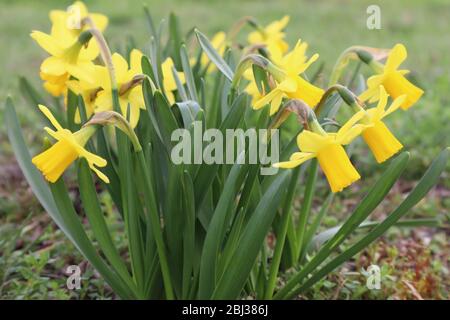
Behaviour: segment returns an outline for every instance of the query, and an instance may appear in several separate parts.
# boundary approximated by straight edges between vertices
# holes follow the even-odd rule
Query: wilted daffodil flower
[[[407,57],[407,51],[403,44],[397,44],[391,51],[384,66],[374,61],[369,63],[378,74],[371,77],[367,80],[368,89],[359,96],[360,99],[364,101],[375,102],[380,98],[379,93],[379,86],[383,85],[390,96],[394,99],[403,95],[407,95],[401,106],[401,108],[405,110],[409,108],[418,101],[424,92],[419,88],[406,79],[404,75],[408,73],[408,70],[398,70],[399,66]]]
[[[278,69],[271,72],[270,67],[267,68],[273,75],[277,83],[275,87],[270,92],[254,103],[253,108],[258,109],[269,103],[271,104],[270,113],[272,115],[277,112],[281,104],[283,97],[288,97],[294,99],[300,99],[313,108],[320,100],[324,92],[324,90],[311,84],[300,76],[310,65],[318,59],[318,54],[314,54],[308,61],[305,55],[307,44],[298,40],[296,47],[290,52],[283,56],[280,51],[276,48],[269,46],[269,50],[272,60]]]
[[[175,97],[173,91],[177,90],[177,86],[173,72],[174,68],[174,64],[172,59],[169,56],[161,65],[163,80],[164,93],[168,100],[171,105],[175,103]],[[179,72],[175,71],[182,85],[185,83],[185,77],[183,72]]]
[[[362,131],[362,136],[374,155],[378,163],[381,163],[390,158],[400,150],[401,150],[403,146],[396,138],[382,121],[383,118],[396,110],[404,103],[406,96],[404,95],[396,98],[390,106],[386,109],[385,109],[388,100],[388,96],[383,86],[380,86],[379,101],[377,107],[366,110],[366,116],[360,121],[363,123],[369,125]]]
[[[76,1],[64,11],[62,10],[54,10],[50,11],[50,19],[54,26],[59,26],[56,32],[69,32],[73,37],[77,37],[81,32],[85,30],[88,26],[84,23],[83,19],[89,17],[95,25],[100,31],[104,31],[106,29],[108,22],[108,18],[104,15],[96,13],[90,13],[84,3],[80,1]]]
[[[275,167],[284,168],[294,168],[308,160],[316,157],[330,185],[332,192],[339,192],[360,178],[359,174],[350,161],[343,147],[348,144],[361,133],[365,126],[357,123],[364,117],[366,112],[362,111],[357,113],[342,126],[337,133],[328,133],[323,130],[315,118],[310,124],[311,130],[304,129],[297,137],[297,144],[300,151],[293,153],[288,161],[274,164]]]
[[[56,129],[55,131],[47,127],[44,128],[48,134],[57,140],[55,144],[45,151],[33,158],[32,161],[48,181],[52,183],[56,182],[63,173],[71,164],[75,160],[80,157],[84,157],[87,161],[90,167],[104,182],[109,183],[109,178],[96,168],[103,167],[107,164],[106,160],[86,150],[84,146],[96,131],[96,126],[91,126],[85,127],[73,133],[67,129],[63,129],[47,107],[39,105],[40,109]]]
[[[289,47],[288,43],[284,40],[285,34],[283,31],[286,27],[289,21],[289,16],[285,16],[280,20],[275,21],[263,28],[258,28],[258,30],[251,32],[248,36],[248,42],[252,45],[264,45],[266,46],[273,45],[277,46],[282,53],[286,53]]]

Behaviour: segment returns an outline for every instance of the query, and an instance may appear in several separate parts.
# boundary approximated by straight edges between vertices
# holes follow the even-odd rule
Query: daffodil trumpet
[[[43,152],[33,157],[32,162],[42,173],[47,181],[53,183],[57,181],[68,167],[78,158],[82,157],[86,159],[91,170],[95,172],[100,179],[109,184],[109,178],[96,167],[105,167],[107,163],[106,160],[86,150],[84,147],[88,141],[96,131],[98,126],[86,126],[73,133],[67,129],[63,129],[47,107],[39,104],[39,109],[49,120],[51,124],[55,127],[56,131],[46,127],[43,129],[58,142]]]
[[[423,90],[409,81],[405,76],[410,71],[406,70],[400,70],[398,69],[403,61],[407,58],[407,52],[405,46],[401,44],[397,44],[391,50],[384,65],[372,60],[369,64],[376,73],[377,74],[367,79],[367,90],[365,91],[359,96],[361,100],[370,102],[368,103],[376,102],[379,98],[380,100],[379,89],[380,84],[385,88],[387,93],[394,99],[404,95],[406,96],[401,106],[402,109],[407,110],[419,100],[423,94]]]
[[[332,192],[339,192],[356,181],[360,179],[360,175],[351,162],[344,149],[343,146],[348,144],[362,132],[365,126],[358,123],[365,114],[364,111],[358,113],[353,116],[335,133],[329,133],[324,130],[318,122],[313,112],[306,110],[300,112],[297,111],[299,116],[307,115],[307,119],[303,119],[307,124],[303,131],[297,136],[297,143],[299,151],[292,154],[289,160],[274,164],[275,167],[284,168],[293,168],[298,166],[310,159],[317,158],[320,166],[326,177]]]
[[[406,96],[404,95],[396,98],[388,108],[386,108],[388,100],[388,95],[384,87],[380,86],[379,88],[380,92],[379,94],[380,98],[376,107],[365,110],[365,115],[361,121],[366,126],[362,132],[362,136],[364,140],[369,147],[378,163],[381,163],[389,159],[403,148],[403,146],[397,138],[392,133],[382,120],[383,118],[397,110],[404,102]]]

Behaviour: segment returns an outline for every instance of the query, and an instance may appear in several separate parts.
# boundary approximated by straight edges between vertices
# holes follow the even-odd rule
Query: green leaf
[[[141,66],[142,70],[145,75],[149,76],[153,83],[159,83],[157,82],[157,78],[155,75],[153,67],[148,57],[144,55],[143,55],[141,59]]]
[[[182,187],[183,187],[183,207],[186,213],[186,222],[183,234],[183,271],[182,294],[182,299],[187,299],[192,285],[191,278],[194,272],[195,243],[195,223],[196,219],[193,187],[193,183],[188,172],[184,171]]]
[[[116,271],[128,285],[128,286],[133,287],[134,285],[130,276],[127,268],[113,242],[97,197],[95,186],[93,182],[91,171],[86,160],[84,159],[80,159],[78,167],[78,178],[80,195],[84,210],[88,219],[94,235],[106,257]]]
[[[97,154],[106,160],[107,160],[107,165],[101,169],[108,178],[110,182],[108,184],[104,184],[108,190],[120,214],[123,215],[123,205],[121,195],[121,185],[116,168],[115,169],[114,161],[115,159],[111,153],[109,148],[107,142],[105,135],[106,128],[102,128],[97,131]]]
[[[208,227],[206,236],[204,243],[200,265],[199,299],[206,299],[210,298],[214,290],[216,279],[216,264],[218,259],[219,251],[226,230],[230,223],[227,219],[239,187],[237,184],[238,179],[242,171],[246,167],[237,163],[233,165],[230,173],[227,178],[222,192],[220,198]]]
[[[183,84],[182,84],[181,80],[178,75],[178,73],[174,66],[173,65],[171,72],[172,70],[173,77],[175,81],[177,87],[177,91],[181,99],[181,100],[186,101],[188,100],[188,97],[185,89]]]
[[[270,267],[269,273],[269,277],[267,283],[264,298],[267,299],[271,299],[276,285],[276,282],[280,264],[284,246],[289,223],[291,216],[291,210],[294,197],[298,182],[300,171],[300,167],[296,167],[293,171],[287,191],[286,197],[282,208],[280,229],[276,236],[276,244]]]
[[[170,154],[171,148],[175,142],[172,142],[171,139],[172,132],[179,128],[176,120],[169,104],[165,97],[160,91],[156,91],[154,94],[152,108],[155,115],[156,122],[168,154]]]
[[[186,46],[183,44],[180,49],[181,63],[182,61],[182,68],[185,76],[186,84],[188,88],[189,96],[190,100],[199,101],[197,94],[197,91],[193,73],[190,64],[189,57],[187,51]]]
[[[30,83],[25,77],[20,77],[19,82],[19,86],[20,92],[22,92],[27,100],[28,100],[31,106],[36,107],[40,104],[46,105],[47,103],[46,101],[40,94]]]
[[[77,108],[78,102],[78,97],[75,93],[70,90],[68,90],[67,103],[67,121],[68,127],[72,132],[76,131],[78,126],[75,123],[75,116]]]
[[[97,253],[96,250],[87,236],[79,219],[74,209],[63,180],[61,177],[56,183],[50,184],[50,188],[60,215],[63,222],[69,230],[69,238],[86,258],[97,270],[120,296],[127,299],[132,297],[136,297],[136,293],[132,291],[120,277],[107,266]]]
[[[306,227],[309,217],[315,189],[315,185],[317,178],[318,164],[317,159],[313,159],[310,163],[308,171],[308,177],[306,182],[303,200],[300,213],[299,220],[297,228],[297,234],[296,238],[298,242],[297,245],[298,250],[295,259],[296,261],[300,257],[302,253],[301,251],[304,245],[304,239],[306,231]]]
[[[209,58],[223,74],[230,82],[232,81],[234,74],[231,69],[225,61],[215,49],[205,35],[203,35],[199,30],[195,30],[196,35],[201,47],[206,54]]]
[[[194,181],[195,188],[196,194],[196,200],[195,202],[198,209],[202,203],[204,198],[214,179],[218,171],[219,165],[215,164],[211,165],[203,164],[202,165]],[[244,94],[240,94],[234,102],[234,103],[226,118],[220,127],[220,129],[224,134],[226,129],[235,129],[238,125],[242,119],[244,112],[248,102],[248,97]]]
[[[236,299],[239,295],[249,275],[274,218],[276,210],[280,203],[285,191],[285,185],[290,173],[287,169],[277,176],[277,177],[265,193],[248,222],[239,241],[238,247],[236,249],[230,262],[226,268],[214,291],[212,299]]]
[[[158,36],[153,19],[151,15],[148,7],[147,4],[143,4],[143,7],[146,18],[149,25],[149,28],[152,36],[153,36],[156,40]]]
[[[171,50],[171,54],[170,55],[173,59],[175,65],[177,69],[181,68],[180,48],[182,43],[180,28],[179,26],[178,19],[175,14],[171,13],[169,16],[169,41]]]
[[[305,235],[305,238],[303,242],[304,243],[303,247],[301,251],[302,253],[299,259],[299,262],[302,262],[304,257],[306,256],[306,253],[311,245],[312,240],[315,234],[319,227],[324,216],[327,214],[330,207],[331,203],[334,198],[334,193],[330,192],[323,203],[318,213],[314,218],[310,226],[309,226]]]
[[[196,121],[197,115],[198,113],[201,109],[197,102],[196,101],[188,100],[189,101],[180,102],[176,102],[174,106],[173,106],[178,112],[183,120],[184,128],[189,129],[194,121]]]
[[[64,224],[57,208],[47,184],[44,180],[42,175],[36,167],[32,164],[30,155],[24,141],[12,100],[8,97],[6,101],[5,110],[5,126],[7,130],[8,137],[14,152],[17,161],[25,177],[33,192],[41,204],[66,235],[70,233]]]

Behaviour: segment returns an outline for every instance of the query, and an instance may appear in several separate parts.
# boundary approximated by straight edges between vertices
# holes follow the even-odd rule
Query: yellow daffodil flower
[[[31,36],[42,48],[48,52],[51,56],[45,59],[41,65],[40,70],[40,76],[45,81],[44,86],[51,94],[57,96],[65,93],[67,89],[66,82],[73,73],[75,68],[79,69],[89,67],[92,63],[91,61],[97,57],[98,51],[96,47],[91,45],[86,48],[83,46],[90,38],[90,34],[84,34],[78,38],[69,37],[74,41],[63,39],[53,35],[49,35],[39,31],[32,31]]]
[[[406,96],[404,95],[395,99],[389,108],[385,109],[388,100],[388,96],[383,86],[380,86],[379,101],[377,107],[366,110],[366,115],[362,120],[363,123],[369,125],[362,131],[362,136],[374,155],[378,163],[381,163],[385,161],[401,150],[403,146],[396,138],[382,121],[382,119],[396,110],[404,103]]]
[[[177,90],[177,86],[173,72],[174,65],[173,61],[169,56],[163,63],[161,66],[163,78],[163,81],[164,93],[168,100],[171,105],[175,103],[175,97],[173,93],[173,91]],[[185,76],[183,72],[177,72],[178,78],[179,78],[181,83],[184,84],[185,82]]]
[[[68,88],[77,95],[81,95],[83,99],[87,118],[90,118],[93,113],[95,112],[95,108],[96,100],[98,93],[102,91],[102,88],[98,86],[98,84],[93,83],[85,81],[73,80],[68,80],[67,83]],[[80,123],[81,121],[79,109],[78,107],[75,116],[75,122]]]
[[[328,133],[322,130],[315,132],[308,130],[304,130],[297,136],[297,142],[300,152],[293,153],[288,161],[274,164],[275,167],[284,168],[294,168],[308,160],[316,157],[324,173],[333,192],[339,192],[360,178],[359,174],[350,161],[343,147],[348,144],[361,133],[365,126],[357,123],[363,118],[366,112],[362,111],[357,113],[342,126],[337,133]]]
[[[277,46],[282,53],[286,53],[289,47],[288,43],[284,40],[285,34],[283,31],[286,27],[289,21],[289,16],[285,16],[280,20],[274,21],[267,26],[261,29],[251,32],[248,36],[248,42],[253,45],[267,45],[265,46],[273,45]]]
[[[269,51],[274,63],[281,71],[283,75],[276,77],[277,85],[270,92],[254,103],[253,108],[258,109],[269,103],[271,104],[270,113],[272,115],[278,111],[284,97],[288,97],[294,99],[300,99],[313,108],[320,100],[324,92],[324,90],[311,84],[300,76],[310,65],[318,59],[318,54],[314,54],[308,61],[305,54],[308,45],[298,40],[296,47],[290,52],[284,56],[274,46],[269,46]]]
[[[66,11],[60,10],[54,10],[50,11],[50,20],[52,21],[54,30],[57,33],[63,33],[68,32],[73,37],[77,37],[81,32],[86,30],[89,27],[81,21],[88,16],[100,31],[104,31],[106,29],[108,22],[108,18],[104,15],[96,13],[89,13],[87,8],[85,4],[81,1],[77,1],[69,7]]]
[[[126,117],[128,108],[130,105],[130,117],[129,121],[133,129],[137,125],[139,118],[141,109],[145,109],[145,105],[142,90],[141,81],[136,81],[136,77],[142,77],[142,70],[141,66],[142,52],[134,48],[130,54],[130,67],[124,58],[119,53],[114,53],[112,57],[119,96],[119,101],[122,115]],[[73,75],[79,79],[85,74],[89,80],[80,80],[79,84],[73,84],[72,88],[76,91],[80,92],[95,105],[93,112],[109,111],[113,109],[113,102],[110,75],[106,67],[98,65],[91,65],[89,68],[76,70]]]
[[[84,147],[87,142],[95,132],[96,128],[92,126],[85,127],[74,133],[66,129],[63,129],[47,107],[39,105],[40,109],[56,129],[55,131],[47,127],[44,128],[48,134],[58,141],[53,146],[33,158],[32,161],[42,173],[47,181],[52,183],[56,182],[67,168],[79,157],[84,157],[87,161],[90,167],[104,182],[109,183],[109,178],[96,168],[103,167],[107,164],[106,160],[86,150]]]
[[[379,74],[371,77],[367,81],[368,89],[360,95],[360,99],[364,101],[375,102],[380,98],[379,93],[379,86],[383,85],[390,96],[395,99],[403,95],[407,95],[401,106],[402,109],[406,110],[418,101],[424,92],[404,77],[409,71],[407,70],[398,70],[399,66],[407,57],[407,51],[403,44],[397,44],[391,51],[388,57],[385,65],[380,67]]]
[[[224,53],[226,46],[226,36],[225,32],[221,31],[215,34],[210,41],[212,46],[222,57]],[[206,67],[208,64],[210,60],[206,53],[203,52],[200,59],[200,63],[202,67]],[[216,68],[214,64],[212,62],[208,67],[208,72],[212,72]]]

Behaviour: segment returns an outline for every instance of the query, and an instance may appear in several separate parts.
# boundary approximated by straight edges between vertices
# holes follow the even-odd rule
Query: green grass
[[[446,0],[420,1],[365,1],[347,0],[320,2],[303,0],[265,1],[242,0],[225,2],[217,0],[187,1],[175,0],[140,0],[114,1],[85,1],[92,12],[101,12],[109,16],[111,22],[105,34],[112,47],[118,49],[123,48],[131,35],[142,50],[147,51],[149,37],[148,26],[142,11],[142,3],[147,2],[155,21],[166,18],[171,11],[178,15],[184,32],[195,26],[208,36],[220,30],[228,30],[238,18],[248,15],[255,16],[263,25],[288,13],[292,17],[286,34],[292,46],[299,37],[310,44],[309,53],[318,52],[325,65],[325,74],[329,72],[341,51],[351,45],[358,44],[379,47],[391,47],[398,42],[404,43],[408,49],[409,56],[405,66],[413,72],[413,76],[426,93],[419,103],[406,114],[398,113],[388,120],[390,126],[412,155],[408,178],[415,179],[445,145],[449,146],[450,122],[450,46],[449,20],[450,8]],[[83,259],[41,211],[11,163],[11,149],[6,141],[4,129],[0,130],[0,297],[17,298],[112,298],[111,292],[103,290],[103,283],[87,265],[86,284],[80,292],[67,292],[62,269],[69,264],[79,264]],[[48,11],[55,8],[63,9],[72,2],[54,0],[32,1],[19,0],[13,1],[0,0],[0,120],[3,124],[2,114],[4,97],[11,95],[16,102],[21,120],[25,127],[26,139],[33,148],[38,145],[42,131],[35,112],[29,112],[32,107],[22,97],[18,89],[18,77],[23,74],[39,89],[41,85],[38,73],[40,63],[47,55],[28,37],[31,30],[49,31]],[[450,284],[438,279],[448,279],[448,230],[441,230],[427,250],[419,251],[423,258],[429,282],[416,281],[410,267],[414,259],[397,259],[400,249],[411,245],[401,242],[416,234],[395,232],[396,237],[386,236],[385,243],[374,244],[342,269],[351,272],[367,266],[366,262],[371,259],[390,265],[390,269],[383,271],[398,278],[387,283],[383,291],[375,294],[361,289],[362,278],[351,279],[337,272],[314,288],[305,298],[415,298],[410,288],[401,284],[402,279],[424,287],[416,288],[426,298],[441,298],[448,294]],[[423,217],[448,215],[450,203],[444,199],[448,194],[449,182],[448,174],[443,177],[441,187],[414,211],[415,215]],[[381,8],[382,30],[368,30],[366,26],[366,7],[377,3]],[[344,216],[353,202],[352,192],[347,192],[331,209],[335,217]],[[364,176],[372,175],[376,166],[371,156],[363,154],[357,160]],[[396,204],[403,195],[400,185],[389,200]],[[381,207],[376,214],[383,215],[390,211],[389,205]],[[338,221],[331,216],[326,222],[328,228]],[[428,247],[426,237],[420,237],[416,242]],[[429,284],[434,285],[435,294],[428,294]],[[381,252],[388,252],[382,258],[376,255]],[[394,270],[408,270],[403,274]],[[243,34],[239,39],[246,40]]]

